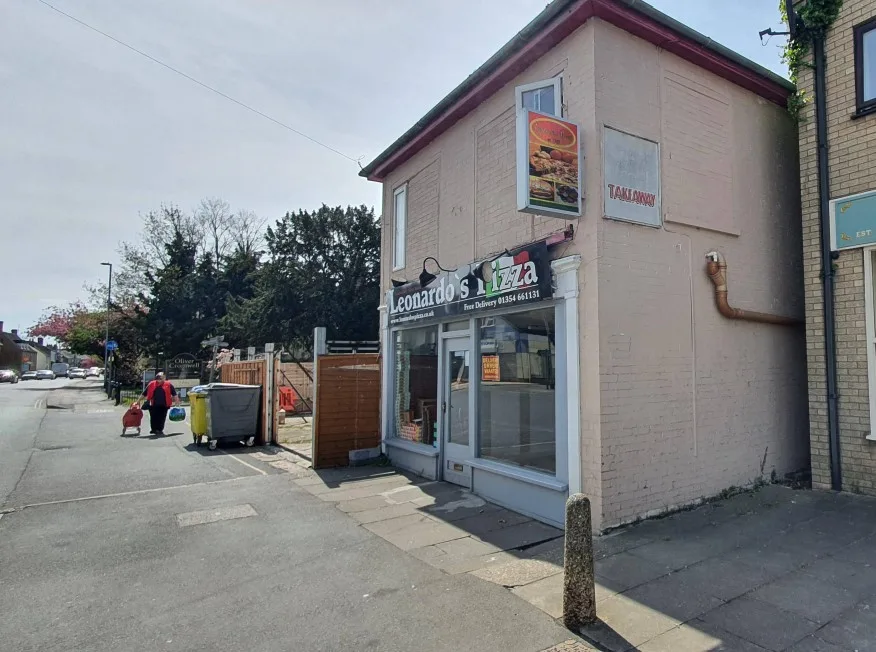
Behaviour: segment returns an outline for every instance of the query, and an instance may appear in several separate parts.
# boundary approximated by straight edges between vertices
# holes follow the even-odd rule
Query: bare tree
[[[258,216],[255,212],[248,210],[238,210],[231,218],[232,229],[231,237],[234,247],[248,254],[254,254],[264,246],[264,230],[267,220]]]
[[[234,229],[233,216],[228,202],[218,197],[209,197],[202,200],[195,212],[195,219],[199,224],[207,241],[205,245],[206,250],[213,256],[214,263],[218,269],[233,243],[231,235]]]

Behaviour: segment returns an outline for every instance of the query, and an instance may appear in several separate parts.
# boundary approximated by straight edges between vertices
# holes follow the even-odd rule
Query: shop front
[[[577,256],[553,260],[544,240],[435,276],[426,272],[418,281],[393,288],[387,293],[383,332],[387,354],[384,358],[383,425],[385,451],[394,464],[430,478],[458,484],[490,500],[555,525],[562,525],[564,504],[571,488],[580,485],[578,455],[578,435]]]

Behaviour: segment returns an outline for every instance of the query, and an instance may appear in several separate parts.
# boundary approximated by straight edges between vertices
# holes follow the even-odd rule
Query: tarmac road
[[[498,650],[535,652],[570,638],[569,633],[540,611],[502,588],[466,574],[450,576],[413,558],[363,528],[345,514],[301,489],[292,481],[300,471],[283,472],[251,456],[256,449],[232,448],[213,452],[193,447],[187,424],[174,424],[166,437],[119,437],[121,411],[101,397],[99,382],[57,380],[0,386],[0,512],[0,624],[0,648],[11,650],[103,651],[152,650],[338,651],[343,650],[429,651]]]

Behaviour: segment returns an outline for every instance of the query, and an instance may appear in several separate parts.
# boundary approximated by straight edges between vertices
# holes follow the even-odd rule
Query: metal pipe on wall
[[[835,295],[833,261],[834,257],[831,250],[829,202],[830,198],[827,134],[825,36],[821,35],[815,38],[813,43],[814,55],[815,99],[817,142],[817,157],[822,273],[825,359],[826,373],[829,453],[831,472],[831,488],[836,491],[842,491],[841,454],[839,436],[838,397],[835,308]]]
[[[727,282],[727,263],[716,250],[705,255],[708,261],[706,268],[707,274],[715,287],[715,300],[717,309],[721,314],[729,319],[788,326],[796,326],[804,323],[800,319],[740,309],[729,306]]]

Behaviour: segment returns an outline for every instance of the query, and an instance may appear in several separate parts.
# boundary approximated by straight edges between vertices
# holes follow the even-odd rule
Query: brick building
[[[813,486],[876,494],[876,435],[873,430],[873,417],[876,406],[876,365],[873,276],[876,235],[876,89],[876,2],[872,0],[844,0],[839,16],[825,37],[825,117],[829,192],[825,202],[825,241],[830,251],[823,251],[818,161],[818,117],[814,100],[805,106],[800,125],[800,152],[810,418]],[[823,275],[825,252],[832,258],[835,328],[834,338],[826,337]],[[830,359],[826,351],[826,341],[834,340],[837,406],[833,436],[836,447],[832,457],[827,378]],[[798,85],[810,99],[815,96],[816,69],[805,65],[799,72]]]
[[[555,0],[513,39],[364,169],[362,175],[383,184],[382,260],[383,436],[385,450],[396,464],[430,477],[460,484],[496,502],[554,524],[561,524],[568,494],[582,491],[591,498],[596,529],[603,529],[712,496],[726,488],[805,466],[808,454],[803,330],[779,323],[803,319],[797,131],[785,107],[792,85],[638,0]],[[723,263],[735,311],[717,301]]]

